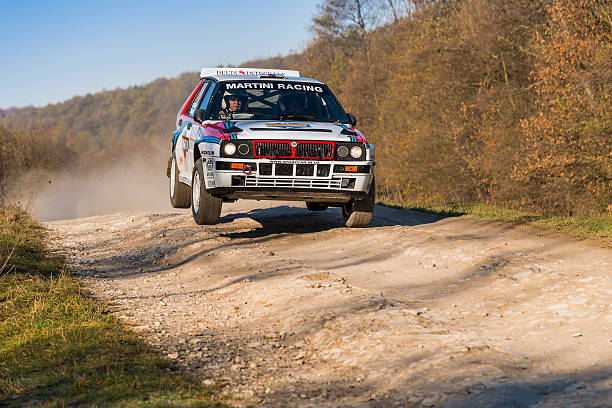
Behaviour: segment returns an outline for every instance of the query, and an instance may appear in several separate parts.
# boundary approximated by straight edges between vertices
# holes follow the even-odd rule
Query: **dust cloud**
[[[166,211],[171,209],[168,196],[168,180],[166,176],[167,158],[167,154],[155,154],[154,159],[133,161],[133,157],[117,161],[110,165],[84,170],[66,170],[52,174],[37,175],[38,181],[36,190],[30,193],[27,206],[34,217],[41,221],[48,221],[74,218],[125,211]]]

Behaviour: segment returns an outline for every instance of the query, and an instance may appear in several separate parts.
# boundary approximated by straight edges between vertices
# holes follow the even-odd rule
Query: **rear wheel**
[[[211,225],[219,223],[222,205],[222,199],[213,196],[206,191],[202,159],[200,158],[195,163],[192,176],[192,182],[191,205],[193,218],[198,225]]]
[[[174,151],[171,160],[169,179],[169,187],[170,201],[173,208],[189,208],[191,201],[191,192],[189,186],[180,182],[178,176],[179,172]]]
[[[329,207],[326,205],[321,203],[315,202],[306,202],[306,207],[307,205],[308,210],[313,211],[324,211]]]
[[[371,222],[373,215],[375,203],[375,181],[373,178],[367,198],[356,200],[358,199],[354,199],[342,206],[342,213],[347,227],[352,228],[363,228],[368,226]]]

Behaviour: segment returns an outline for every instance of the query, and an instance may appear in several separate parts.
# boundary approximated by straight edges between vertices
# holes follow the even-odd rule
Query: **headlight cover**
[[[224,145],[224,153],[229,156],[233,156],[235,154],[236,150],[236,145],[232,143],[228,143]]]
[[[351,156],[356,159],[361,157],[363,152],[362,148],[359,146],[353,146],[350,151]]]

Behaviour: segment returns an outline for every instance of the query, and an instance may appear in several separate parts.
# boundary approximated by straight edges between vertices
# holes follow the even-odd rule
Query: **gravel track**
[[[109,310],[173,360],[173,369],[192,372],[208,384],[217,384],[235,406],[365,407],[412,406],[476,407],[557,406],[612,406],[612,250],[525,226],[472,220],[464,217],[443,218],[412,211],[378,207],[370,229],[345,229],[339,209],[311,213],[298,203],[245,201],[225,206],[220,225],[197,227],[186,210],[172,213],[122,213],[46,223],[55,238],[54,245],[69,256],[69,265],[95,297],[107,303]]]

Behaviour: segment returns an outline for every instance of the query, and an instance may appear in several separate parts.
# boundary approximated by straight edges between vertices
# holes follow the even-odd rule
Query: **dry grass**
[[[196,407],[222,406],[214,397],[214,390],[202,387],[195,378],[176,372],[169,362],[145,345],[136,335],[125,328],[113,317],[105,312],[103,305],[84,296],[78,282],[63,270],[64,261],[61,257],[50,255],[44,247],[44,230],[25,213],[17,209],[0,209],[0,264],[4,265],[0,274],[0,405],[55,407],[68,405],[142,407],[173,406]]]
[[[607,247],[612,247],[612,215],[588,216],[558,216],[546,214],[538,214],[514,210],[488,205],[477,204],[467,205],[460,205],[452,204],[441,206],[422,206],[386,198],[380,198],[379,203],[385,205],[448,216],[466,216],[482,220],[507,222],[530,225],[536,227],[561,233],[576,238],[592,240]]]

